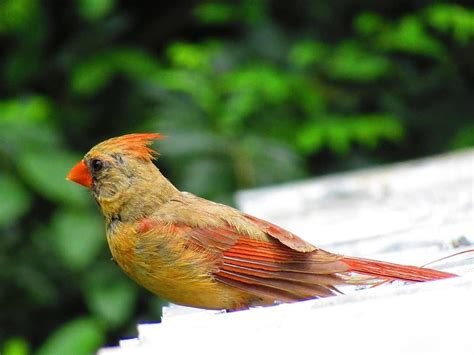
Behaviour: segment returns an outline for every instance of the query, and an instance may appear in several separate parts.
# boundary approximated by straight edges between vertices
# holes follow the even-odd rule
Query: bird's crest
[[[134,133],[112,138],[100,143],[92,149],[101,151],[124,152],[140,159],[152,161],[159,153],[149,147],[153,142],[155,140],[160,139],[164,139],[164,136],[158,133]]]

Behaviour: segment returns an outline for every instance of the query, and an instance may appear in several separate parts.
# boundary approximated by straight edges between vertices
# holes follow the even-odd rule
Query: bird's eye
[[[102,161],[98,159],[93,159],[91,162],[91,166],[94,173],[98,172],[102,169],[104,165]]]

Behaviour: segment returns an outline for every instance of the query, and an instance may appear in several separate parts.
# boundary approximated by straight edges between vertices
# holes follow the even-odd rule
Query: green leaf
[[[455,4],[441,3],[437,3],[427,8],[426,11],[427,22],[439,31],[447,33],[452,32],[455,39],[460,43],[464,45],[468,44],[470,40],[474,35],[474,10]]]
[[[457,133],[451,141],[450,144],[450,148],[457,149],[465,148],[474,146],[474,126],[473,124],[462,127]]]
[[[384,139],[395,142],[400,141],[404,134],[404,129],[399,119],[390,115],[384,114],[373,114],[371,115],[359,115],[347,117],[353,122],[350,126],[351,134],[352,139],[368,148],[373,149],[376,147],[380,140]]]
[[[49,336],[47,340],[43,344],[38,351],[36,355],[54,355],[61,354],[88,355],[96,352],[101,345],[105,342],[105,333],[102,327],[92,318],[85,317],[83,318],[77,318],[66,323]]]
[[[30,352],[29,345],[26,339],[22,338],[14,337],[16,338],[11,338],[6,340],[3,346],[3,351],[1,351],[1,355],[28,355]]]
[[[348,153],[350,149],[351,138],[350,134],[350,130],[342,124],[331,124],[326,127],[326,135],[327,145],[336,153],[343,155]]]
[[[4,174],[0,176],[0,226],[5,225],[12,224],[25,213],[29,209],[31,202],[31,198],[27,191],[23,187],[13,176]]]
[[[199,45],[181,42],[171,44],[167,50],[167,54],[173,66],[194,70],[202,71],[206,71],[210,69],[210,61],[212,53],[212,49],[208,46],[203,45]]]
[[[52,106],[50,101],[46,98],[42,96],[29,96],[29,97],[10,99],[0,101],[0,122],[4,123],[9,122],[14,122],[23,124],[40,123],[45,123],[52,114]]]
[[[0,149],[4,149],[12,158],[15,163],[18,157],[25,151],[33,151],[43,147],[47,147],[51,148],[58,147],[60,140],[59,133],[52,123],[52,118],[55,114],[53,104],[47,97],[36,95],[14,98],[12,99],[0,100]]]
[[[238,8],[229,4],[214,2],[207,2],[196,6],[194,13],[200,22],[204,24],[224,24],[229,22],[235,18],[235,13]]]
[[[92,55],[85,59],[74,67],[71,77],[70,86],[75,93],[82,95],[92,95],[105,86],[114,75],[118,74],[122,74],[131,79],[145,79],[155,74],[159,67],[157,61],[147,53],[135,48],[124,47],[111,49]]]
[[[19,157],[18,164],[19,169],[26,182],[41,194],[48,198],[58,202],[76,206],[87,206],[89,197],[87,191],[82,187],[66,180],[66,176],[70,170],[79,160],[77,156],[65,151],[35,150],[37,151],[26,151]]]
[[[327,54],[328,49],[324,43],[316,41],[302,41],[297,43],[291,50],[289,57],[290,61],[298,67],[306,67],[313,64],[320,63],[324,59]]]
[[[223,111],[219,119],[218,123],[221,132],[229,134],[240,132],[245,127],[244,124],[245,120],[253,114],[259,107],[261,103],[258,96],[249,92],[240,92],[229,97],[222,110]]]
[[[157,81],[162,85],[168,90],[175,91],[181,91],[197,97],[199,97],[200,88],[206,90],[209,85],[206,79],[199,73],[181,69],[165,69],[156,74],[154,78]]]
[[[384,28],[385,24],[385,19],[381,16],[377,14],[369,12],[363,12],[357,16],[354,22],[354,26],[357,32],[363,35],[373,35],[378,33]]]
[[[315,117],[321,114],[326,108],[327,102],[327,95],[324,89],[324,85],[321,85],[313,76],[293,76],[292,78],[291,85],[296,102],[296,105],[300,108],[304,110],[306,116],[311,117]]]
[[[105,241],[104,230],[103,223],[97,213],[89,213],[78,210],[64,210],[62,209],[55,213],[52,219],[50,240],[59,257],[64,265],[73,270],[81,270],[88,266],[97,256],[101,249]]]
[[[29,46],[19,46],[15,51],[11,51],[9,55],[4,58],[3,71],[3,78],[4,86],[9,88],[11,92],[13,92],[28,85],[39,76],[43,64],[41,60],[40,45],[31,45]],[[40,34],[37,35],[39,38]]]
[[[227,134],[231,133],[238,134],[245,128],[244,123],[253,116],[260,112],[265,112],[266,105],[279,106],[291,96],[292,92],[291,90],[292,78],[285,73],[275,68],[259,64],[230,72],[222,78],[222,88],[228,99],[223,102],[222,111],[220,114],[218,124],[222,132]]]
[[[297,136],[297,140],[296,145],[299,150],[303,153],[308,154],[320,151],[323,147],[325,143],[325,138],[323,129],[320,127],[321,123],[319,122],[310,122],[302,128]]]
[[[384,50],[395,51],[393,50],[435,57],[439,57],[444,53],[444,49],[441,43],[431,36],[429,35],[420,18],[414,15],[408,15],[404,17],[395,25],[382,32],[378,37],[377,42],[378,47]]]
[[[116,327],[121,325],[130,318],[134,311],[134,306],[137,296],[138,287],[135,285],[120,272],[117,267],[110,262],[110,265],[99,268],[95,272],[87,274],[87,278],[83,289],[85,293],[86,301],[90,310],[101,319],[110,327]]]
[[[159,64],[155,58],[146,52],[140,49],[132,47],[123,47],[121,48],[117,48],[113,50],[106,56],[110,64],[114,66],[116,70],[132,79],[146,79],[151,75],[152,75],[160,68]]]
[[[302,152],[307,154],[319,151],[323,146],[327,146],[336,153],[343,155],[348,153],[352,142],[357,142],[368,148],[373,150],[382,139],[398,142],[403,138],[404,133],[404,129],[399,119],[387,114],[367,114],[365,115],[353,115],[344,117],[332,116],[328,116],[320,120],[312,121],[302,128],[297,137],[297,146]]]
[[[241,2],[242,4],[241,8],[242,10],[241,19],[248,25],[257,27],[260,24],[265,23],[265,21],[270,22],[269,15],[270,9],[269,11],[269,6],[268,1],[264,0],[246,0]]]
[[[23,29],[27,27],[31,22],[36,15],[38,11],[38,0],[2,0],[0,3],[0,33],[5,32],[11,32]]]
[[[92,95],[106,85],[111,78],[115,70],[115,68],[108,62],[100,58],[93,58],[79,64],[74,67],[71,77],[71,88],[75,93],[83,95]]]
[[[364,49],[357,42],[345,42],[336,49],[328,63],[328,72],[333,78],[338,79],[365,82],[373,81],[381,78],[389,73],[390,67],[390,62],[385,57],[373,54]]]
[[[196,105],[200,107],[205,112],[211,116],[213,110],[219,105],[219,100],[211,80],[208,75],[195,70],[179,69],[174,69],[161,70],[155,75],[153,79],[170,91],[174,91],[184,93],[190,95]]]
[[[249,67],[229,73],[224,79],[224,83],[225,89],[229,92],[254,94],[259,95],[260,98],[273,103],[280,103],[288,97],[291,93],[288,83],[288,78],[284,72],[270,66],[258,65]]]
[[[115,6],[115,0],[78,0],[79,11],[82,17],[88,20],[92,21],[96,21],[101,19],[106,16],[112,11]]]

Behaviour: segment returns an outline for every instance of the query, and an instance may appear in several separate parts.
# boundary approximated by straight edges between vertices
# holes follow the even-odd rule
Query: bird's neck
[[[153,166],[146,171],[135,175],[131,179],[129,187],[109,198],[98,200],[100,206],[105,217],[107,223],[111,223],[115,221],[137,221],[149,216],[155,212],[165,203],[181,192],[170,182],[166,179],[156,167]]]

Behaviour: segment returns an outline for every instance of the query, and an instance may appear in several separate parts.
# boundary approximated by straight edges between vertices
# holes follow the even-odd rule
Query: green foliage
[[[465,126],[463,130],[461,130],[457,135],[456,134],[452,140],[451,145],[454,148],[459,149],[474,146],[474,125],[470,123],[470,125]]]
[[[376,34],[379,32],[383,31],[386,26],[387,21],[381,16],[377,14],[369,12],[363,12],[357,16],[354,22],[354,27],[360,35],[369,36]]]
[[[19,157],[18,164],[18,168],[25,181],[46,198],[50,199],[59,203],[65,203],[73,205],[77,204],[83,206],[87,204],[87,196],[76,186],[69,184],[64,184],[65,177],[70,169],[78,160],[78,156],[76,155],[61,151],[44,151],[39,150],[35,151],[29,151],[24,153]]]
[[[304,152],[311,152],[319,149],[326,144],[332,148],[335,152],[342,154],[346,154],[350,152],[350,143],[355,142],[368,148],[373,148],[377,146],[381,140],[385,139],[391,141],[397,142],[403,137],[404,131],[403,127],[396,118],[386,115],[377,115],[361,115],[345,117],[333,117],[323,121],[318,121],[312,122],[302,129],[298,137],[299,148]]]
[[[213,2],[209,2],[197,5],[195,9],[195,16],[199,19],[201,23],[206,24],[224,24],[229,22],[235,18],[235,13],[238,7],[223,3]]]
[[[319,41],[309,40],[305,40],[301,41],[297,41],[294,46],[291,50],[289,59],[290,63],[300,68],[304,68],[314,64],[322,63],[325,57],[328,53],[328,46],[323,43]]]
[[[328,74],[335,79],[359,82],[368,82],[380,79],[389,73],[390,69],[390,63],[388,59],[380,55],[376,55],[369,52],[356,43],[347,41],[336,49],[332,56],[332,60],[329,61]]]
[[[22,30],[26,29],[27,25],[32,22],[34,17],[36,16],[35,11],[38,7],[37,0],[5,0],[0,3],[0,32],[13,32]]]
[[[2,113],[1,123],[4,124],[6,123],[19,125],[38,123],[47,123],[49,117],[52,113],[51,105],[46,98],[39,96],[33,96],[29,97],[13,100],[5,100],[0,102],[0,110]]]
[[[427,8],[426,11],[427,22],[437,30],[441,32],[452,33],[452,35],[456,41],[463,45],[467,45],[472,37],[474,36],[474,10],[465,8],[459,5],[443,3],[437,3]]]
[[[123,325],[133,315],[134,307],[138,293],[136,287],[128,280],[119,275],[116,269],[109,266],[102,265],[95,273],[88,275],[84,283],[85,299],[90,310],[95,315],[111,328]]]
[[[28,343],[25,339],[21,338],[11,338],[7,340],[3,346],[3,351],[2,349],[1,354],[8,355],[28,355],[30,352]]]
[[[88,20],[93,21],[97,21],[108,15],[113,9],[115,5],[115,0],[78,0],[78,9],[81,16]]]
[[[38,355],[74,354],[79,355],[83,354],[85,355],[93,353],[104,341],[104,331],[102,327],[98,322],[91,318],[78,318],[70,321],[63,325],[53,333],[37,352]]]
[[[26,153],[47,147],[51,149],[59,146],[59,134],[51,118],[54,114],[52,105],[49,100],[42,96],[27,96],[14,99],[0,100],[0,112],[2,112],[0,119],[0,150],[9,156],[17,154],[21,156],[24,151]]]
[[[92,145],[106,137],[137,131],[158,131],[168,137],[156,146],[161,154],[158,165],[179,188],[231,205],[234,190],[278,183],[320,174],[416,157],[474,145],[473,63],[474,7],[429,1],[420,5],[395,2],[341,0],[337,4],[307,0],[284,2],[260,0],[162,3],[140,2],[135,6],[113,0],[76,0],[72,6],[34,0],[0,0],[0,33],[6,41],[0,66],[2,77],[0,107],[0,277],[2,288],[0,323],[1,353],[9,355],[38,354],[72,354],[91,353],[106,342],[115,344],[118,337],[128,336],[139,319],[158,320],[163,302],[139,289],[109,259],[102,221],[87,190],[64,180],[68,171]]]
[[[104,243],[103,234],[103,223],[97,213],[86,212],[76,209],[61,209],[54,214],[51,221],[51,229],[48,236],[51,244],[55,249],[57,256],[65,267],[69,267],[73,270],[82,270],[89,266],[99,253]]]
[[[145,53],[134,48],[115,48],[110,50],[106,50],[100,53],[96,53],[88,58],[80,61],[73,69],[71,77],[71,88],[73,92],[82,95],[92,95],[105,86],[112,78],[115,75],[121,74],[131,79],[142,79],[155,72],[157,67],[156,62],[149,56]]]
[[[438,41],[427,33],[427,30],[419,16],[413,15],[406,15],[394,24],[390,24],[386,30],[381,32],[376,41],[378,47],[386,51],[398,51],[422,55],[437,57],[441,56],[443,53],[443,48],[439,41]]]
[[[10,175],[2,175],[0,178],[0,198],[2,202],[0,205],[0,225],[7,225],[17,220],[27,212],[31,203],[31,197],[22,185],[19,184],[15,178]]]

